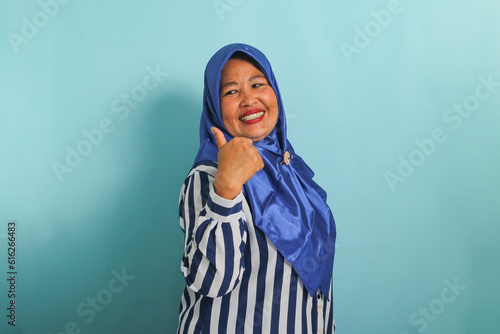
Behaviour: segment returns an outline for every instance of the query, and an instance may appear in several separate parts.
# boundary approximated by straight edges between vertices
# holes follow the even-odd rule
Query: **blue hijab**
[[[278,86],[269,62],[263,53],[251,46],[237,43],[228,45],[219,50],[208,62],[205,72],[205,83],[200,131],[200,148],[195,160],[194,166],[205,160],[218,162],[218,148],[210,128],[215,126],[223,132],[228,142],[232,138],[223,125],[220,109],[219,90],[222,69],[227,60],[237,51],[243,52],[255,60],[277,96],[279,112],[277,124],[271,133],[264,139],[253,144],[261,155],[265,165],[264,169],[256,173],[243,187],[243,192],[250,206],[255,226],[264,232],[280,253],[290,262],[308,291],[313,296],[319,289],[328,299],[330,283],[332,276],[336,232],[333,216],[326,202],[326,192],[312,180],[314,173],[296,153],[286,136],[286,119],[282,101]],[[285,150],[293,156],[288,165],[283,163]]]

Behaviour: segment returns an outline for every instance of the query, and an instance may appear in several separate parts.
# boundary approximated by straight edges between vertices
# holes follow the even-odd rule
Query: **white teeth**
[[[243,117],[240,118],[241,121],[248,121],[261,117],[264,113],[264,111],[262,111],[257,113],[256,113]]]

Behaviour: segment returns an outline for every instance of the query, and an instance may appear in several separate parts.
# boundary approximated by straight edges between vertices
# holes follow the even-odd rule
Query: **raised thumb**
[[[222,131],[215,127],[212,127],[211,130],[214,135],[216,143],[219,149],[227,143],[226,139]]]

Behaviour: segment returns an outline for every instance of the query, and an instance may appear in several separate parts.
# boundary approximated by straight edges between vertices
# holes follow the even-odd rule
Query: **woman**
[[[178,333],[333,333],[332,276],[335,236],[335,224],[326,200],[326,193],[312,180],[313,172],[294,151],[286,136],[286,119],[278,87],[269,62],[259,50],[244,44],[231,44],[222,48],[210,59],[205,72],[204,102],[200,130],[201,145],[193,167],[182,187],[180,198],[180,223],[185,235],[185,248],[181,268],[187,284],[181,302]]]

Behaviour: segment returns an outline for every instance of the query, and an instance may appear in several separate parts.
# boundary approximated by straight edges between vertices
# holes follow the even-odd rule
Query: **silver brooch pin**
[[[289,165],[290,161],[293,157],[293,155],[292,157],[289,151],[285,151],[283,156],[283,160],[280,164],[286,163],[285,164],[285,165]]]

